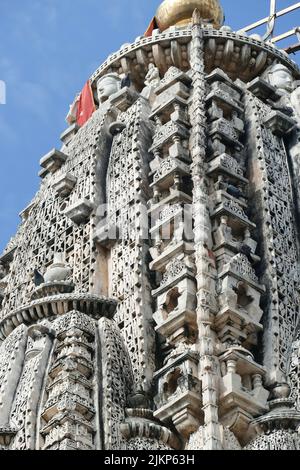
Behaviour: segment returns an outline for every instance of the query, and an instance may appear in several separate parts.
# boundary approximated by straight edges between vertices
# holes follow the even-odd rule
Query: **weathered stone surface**
[[[162,35],[156,29],[151,37],[139,38],[108,58],[91,79],[97,109],[83,127],[73,125],[60,136],[64,146],[47,154],[41,161],[41,187],[31,203],[21,213],[21,225],[0,259],[0,449],[71,450],[232,450],[299,449],[300,399],[299,263],[297,218],[300,214],[300,124],[299,89],[293,85],[300,71],[279,49],[261,40],[234,33],[226,26],[216,31],[195,12],[191,28],[172,27]]]

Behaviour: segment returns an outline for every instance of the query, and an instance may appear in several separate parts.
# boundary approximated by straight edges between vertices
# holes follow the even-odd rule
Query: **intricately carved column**
[[[20,325],[0,347],[0,430],[0,441],[3,446],[8,446],[11,440],[17,432],[16,424],[10,423],[10,417],[16,389],[19,382],[22,371],[24,361],[24,357],[27,343],[27,329],[24,325]]]
[[[221,449],[219,421],[218,416],[218,382],[219,378],[217,373],[218,363],[214,353],[215,342],[212,330],[212,307],[215,303],[213,299],[214,293],[212,288],[213,280],[209,278],[207,267],[210,265],[209,252],[212,248],[212,240],[211,235],[212,231],[209,208],[208,185],[206,174],[207,170],[206,155],[206,117],[205,100],[206,94],[204,64],[204,43],[199,12],[195,10],[193,17],[191,52],[191,66],[193,85],[193,91],[190,109],[190,119],[193,126],[191,131],[190,148],[192,160],[191,166],[193,185],[193,206],[197,291],[197,318],[199,330],[200,376],[202,383],[202,390],[204,417],[204,448],[214,450]]]
[[[38,443],[39,421],[40,405],[50,356],[52,351],[52,347],[55,336],[55,331],[47,321],[42,325],[34,325],[28,329],[28,338],[22,373],[16,390],[10,418],[10,422],[14,423],[18,430],[13,443],[11,449],[24,450],[33,450],[37,449]]]
[[[118,300],[116,319],[129,351],[134,372],[134,376],[137,386],[149,391],[155,367],[154,363],[155,345],[154,331],[152,324],[151,290],[147,262],[149,248],[146,203],[150,196],[148,181],[149,150],[151,143],[151,127],[148,122],[150,111],[149,102],[142,97],[128,95],[125,88],[121,94],[114,97],[114,104],[119,110],[117,121],[109,128],[114,135],[107,176],[107,216],[102,222],[96,241],[108,250],[108,266],[109,294]]]
[[[252,212],[259,231],[260,241],[259,251],[263,260],[263,281],[267,288],[265,306],[264,361],[267,371],[267,384],[272,388],[281,383],[286,381],[286,377],[291,347],[299,317],[299,279],[297,245],[291,183],[288,167],[287,157],[281,131],[283,125],[290,129],[293,125],[288,116],[283,114],[279,115],[277,120],[270,120],[272,109],[251,93],[246,92],[246,108],[248,139],[247,144],[250,162],[251,193],[255,207]]]

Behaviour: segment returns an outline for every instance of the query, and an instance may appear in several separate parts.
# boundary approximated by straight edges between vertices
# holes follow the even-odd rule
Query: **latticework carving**
[[[8,277],[8,287],[6,291],[0,318],[2,318],[13,309],[29,301],[30,296],[34,289],[33,276],[34,268],[45,270],[53,262],[54,254],[58,252],[65,253],[67,263],[72,269],[74,283],[78,292],[88,292],[93,289],[93,274],[96,268],[95,246],[91,239],[91,233],[94,222],[93,218],[85,225],[75,225],[64,213],[65,209],[77,200],[84,198],[94,202],[97,197],[96,177],[96,163],[105,144],[104,118],[102,113],[96,112],[88,123],[74,137],[67,150],[69,156],[67,161],[54,177],[46,176],[39,191],[33,201],[31,210],[27,219],[22,225],[14,242],[16,249]],[[66,198],[58,198],[53,188],[53,179],[66,172],[78,177],[78,182],[71,194]],[[105,154],[100,156],[105,159]]]
[[[109,294],[119,300],[115,319],[124,337],[131,359],[136,383],[143,387],[146,380],[149,387],[149,378],[154,368],[153,344],[154,338],[149,325],[152,317],[149,282],[145,268],[148,250],[148,243],[143,230],[143,224],[145,224],[145,207],[148,195],[147,171],[148,163],[149,132],[151,129],[146,130],[144,121],[150,111],[147,106],[138,100],[129,110],[120,115],[119,120],[126,123],[126,128],[114,138],[111,153],[107,179],[108,209],[108,222],[118,227],[119,231],[119,239],[111,250],[110,274],[111,282],[109,289]]]
[[[270,367],[269,359],[273,361],[272,368],[286,374],[290,352],[299,316],[299,294],[298,290],[299,278],[297,255],[297,247],[291,183],[289,178],[286,152],[283,140],[275,135],[262,124],[265,116],[270,112],[270,108],[258,99],[247,94],[248,115],[255,127],[252,131],[253,140],[255,134],[256,156],[253,156],[253,168],[259,169],[260,177],[261,199],[259,203],[259,211],[253,212],[262,231],[262,239],[264,246],[264,254],[267,264],[267,269],[265,273],[265,279],[269,292],[269,310],[267,322],[271,325],[271,329],[266,330],[265,341],[267,345],[266,364]]]

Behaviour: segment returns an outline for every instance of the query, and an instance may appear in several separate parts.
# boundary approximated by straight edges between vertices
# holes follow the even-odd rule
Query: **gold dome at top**
[[[221,6],[219,0],[164,0],[162,4],[158,8],[156,15],[156,20],[161,31],[163,31],[174,25],[180,26],[184,26],[191,23],[192,16],[195,9],[198,9],[203,20],[210,20],[216,29],[220,28],[224,20],[224,14]]]

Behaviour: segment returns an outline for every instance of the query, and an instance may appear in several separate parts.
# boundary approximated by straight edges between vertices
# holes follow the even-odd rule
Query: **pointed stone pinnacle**
[[[193,22],[193,26],[200,26],[201,22],[201,18],[200,11],[196,8],[193,13],[193,17],[192,18]]]

